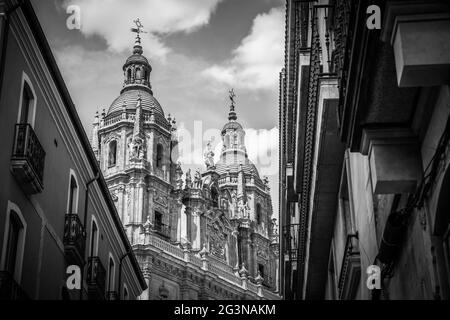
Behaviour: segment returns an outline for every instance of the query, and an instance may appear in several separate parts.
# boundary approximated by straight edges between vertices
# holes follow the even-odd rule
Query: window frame
[[[112,139],[112,140],[108,142],[108,146],[107,151],[108,149],[107,160],[107,167],[110,168],[115,167],[117,164],[117,148],[118,144],[116,139]],[[114,161],[112,164],[111,159],[111,146],[113,143],[115,148],[114,153]]]
[[[156,147],[156,168],[162,168],[163,164],[164,152],[164,146],[160,143],[158,143]]]
[[[113,256],[110,252],[109,254],[108,264],[107,285],[106,290],[112,292],[110,291],[115,291],[115,282],[116,268],[116,264]],[[112,263],[112,272],[111,271],[111,261]],[[112,278],[111,275],[111,273],[112,274]]]
[[[11,221],[11,213],[13,212],[17,217],[22,225],[22,226],[19,232],[15,257],[15,264],[13,277],[16,282],[20,285],[22,278],[22,274],[24,253],[26,238],[27,224],[19,207],[14,203],[8,200],[6,216],[4,236],[0,266],[1,270],[5,270],[6,266],[6,256],[8,245],[9,234]]]
[[[37,99],[36,92],[32,83],[28,75],[23,71],[22,74],[20,94],[18,112],[17,119],[17,123],[22,123],[21,119],[22,117],[22,109],[23,105],[24,91],[27,87],[31,92],[32,97],[31,102],[31,109],[29,105],[27,120],[25,123],[29,123],[34,130],[35,124],[36,111]]]
[[[92,257],[98,256],[99,232],[100,232],[98,223],[94,216],[92,216],[91,219],[90,233],[89,252],[89,256]],[[93,239],[94,234],[93,233],[93,228],[95,224],[96,230],[95,239]]]
[[[67,206],[66,210],[67,214],[78,214],[79,195],[79,191],[80,189],[76,173],[73,169],[70,169],[69,178],[68,191],[67,202]],[[72,179],[73,179],[76,185],[76,191],[75,196],[73,199],[72,194],[73,196],[72,187]]]

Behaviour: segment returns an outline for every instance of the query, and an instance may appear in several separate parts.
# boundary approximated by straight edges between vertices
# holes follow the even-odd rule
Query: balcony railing
[[[169,225],[166,225],[162,223],[155,223],[155,224],[154,228],[156,233],[164,237],[169,238],[170,238],[170,233],[171,229]]]
[[[84,264],[85,248],[85,243],[86,235],[85,230],[77,214],[66,214],[65,218],[64,235],[64,245],[65,253],[70,263],[72,263],[80,265]]]
[[[0,271],[0,300],[28,300],[29,298],[18,283],[15,281],[10,273],[6,271]]]
[[[361,274],[361,265],[359,248],[358,243],[358,234],[349,234],[347,236],[345,249],[342,262],[338,286],[339,295],[339,299],[344,300],[348,299],[353,300],[355,297],[358,287]]]
[[[11,159],[11,170],[16,178],[21,184],[22,187],[26,193],[31,194],[40,193],[43,189],[43,176],[45,160],[45,152],[32,128],[30,124],[15,124],[15,131],[12,156]]]
[[[109,300],[119,300],[118,294],[117,291],[108,291],[106,294],[106,299]]]
[[[100,260],[98,256],[88,257],[87,275],[87,279],[89,299],[96,299],[100,300],[105,298],[105,289],[106,271]]]
[[[283,229],[284,251],[289,261],[293,261],[297,260],[298,248],[298,240],[299,224],[289,224],[291,225],[284,226]]]

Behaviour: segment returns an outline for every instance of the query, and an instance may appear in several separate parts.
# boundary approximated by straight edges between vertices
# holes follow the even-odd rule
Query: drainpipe
[[[85,188],[86,189],[85,193],[84,214],[83,222],[85,230],[85,241],[87,241],[87,216],[89,189],[90,185],[94,182],[99,179],[100,175],[98,171],[96,175],[96,176],[87,182]],[[86,264],[86,262],[85,262],[82,269],[80,282],[81,284],[79,300],[82,300],[83,285],[84,277],[84,268]]]
[[[119,263],[119,272],[118,289],[118,300],[121,300],[121,289],[122,269],[122,263],[124,259],[132,253],[132,249],[131,249],[127,252],[120,258]]]

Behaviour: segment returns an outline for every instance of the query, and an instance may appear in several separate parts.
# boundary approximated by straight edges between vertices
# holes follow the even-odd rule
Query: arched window
[[[123,293],[123,300],[129,300],[129,295],[128,290],[126,284],[124,284]]]
[[[17,283],[21,284],[22,266],[24,249],[25,245],[26,229],[27,226],[25,221],[18,206],[8,200],[8,206],[7,211],[3,246],[0,269],[9,273]]]
[[[115,264],[113,259],[111,255],[110,255],[109,259],[108,274],[107,290],[110,291],[114,291],[114,290],[115,284],[114,286],[115,278]]]
[[[131,69],[127,69],[127,81],[130,82],[131,80],[132,73]]]
[[[78,187],[77,182],[75,177],[72,173],[70,176],[69,189],[68,209],[67,213],[70,214],[77,213],[78,205]]]
[[[162,167],[163,155],[163,146],[160,144],[157,145],[156,160],[156,166],[157,168],[161,168]]]
[[[117,142],[118,141],[114,140],[109,143],[108,163],[108,167],[112,167],[116,165],[117,151]]]
[[[22,124],[30,124],[32,127],[34,124],[35,108],[36,104],[34,92],[32,86],[31,86],[27,76],[24,73],[23,78],[23,85],[20,102],[21,100],[19,115],[18,122]]]
[[[141,69],[139,68],[137,68],[136,71],[135,79],[141,79]]]
[[[259,203],[257,203],[256,208],[256,221],[258,225],[261,224],[262,218],[261,208],[261,204]]]
[[[148,77],[148,72],[146,69],[144,72],[144,80],[148,81],[149,80]]]
[[[98,248],[98,230],[96,222],[95,222],[93,218],[91,228],[91,233],[90,252],[90,256],[97,256]]]

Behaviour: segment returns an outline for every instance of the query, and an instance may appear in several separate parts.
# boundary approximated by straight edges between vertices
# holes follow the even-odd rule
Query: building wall
[[[27,225],[26,232],[21,276],[17,280],[31,299],[61,299],[66,277],[66,261],[64,251],[64,224],[68,206],[69,181],[72,172],[78,183],[77,212],[82,221],[85,202],[85,184],[95,175],[75,129],[75,125],[71,119],[53,80],[51,72],[45,63],[38,44],[33,35],[21,7],[10,15],[11,21],[6,51],[4,76],[0,102],[0,161],[0,174],[2,178],[2,186],[0,192],[0,251],[5,254],[6,242],[4,237],[8,203],[13,202],[20,210]],[[18,119],[23,75],[33,89],[36,105],[33,129],[46,153],[43,181],[44,188],[41,193],[26,195],[10,170],[11,154],[13,147],[15,125]],[[107,200],[98,185],[94,182],[89,198],[87,219],[89,227],[92,216],[96,217],[100,233],[99,242],[99,256],[107,269],[109,253],[113,255],[116,266],[115,283],[118,284],[118,269],[119,257],[126,252],[126,246],[121,239],[108,209]],[[123,267],[122,284],[126,284],[130,297],[140,295],[139,275],[135,273],[129,260],[125,258]],[[74,292],[71,297],[78,298],[78,293]],[[91,234],[87,229],[88,239]],[[6,1],[8,5],[15,2]],[[1,271],[5,266],[0,266]]]

